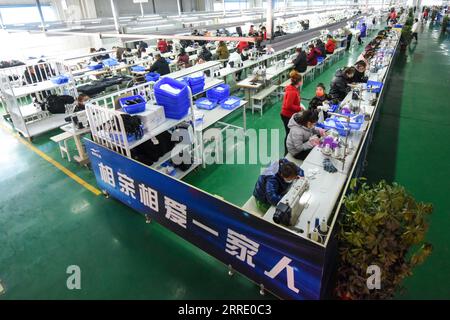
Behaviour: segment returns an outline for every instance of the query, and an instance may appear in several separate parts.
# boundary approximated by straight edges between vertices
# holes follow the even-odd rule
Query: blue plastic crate
[[[226,84],[221,84],[208,90],[206,93],[207,98],[213,101],[221,101],[229,97],[230,93],[230,86]]]
[[[67,76],[59,75],[61,76],[58,76],[51,78],[52,83],[60,85],[61,84],[68,83],[69,79]]]
[[[336,112],[338,110],[339,106],[339,104],[331,104],[328,110],[328,112]]]
[[[145,111],[146,104],[146,100],[140,95],[134,95],[136,96],[124,97],[119,99],[119,103],[122,109],[126,112],[130,114],[133,114]],[[139,98],[142,102],[131,105],[126,105],[126,102],[130,100],[134,100]]]
[[[382,82],[378,82],[369,80],[367,83],[367,88],[370,92],[379,93],[381,90],[383,86],[383,84]]]
[[[196,94],[202,92],[204,89],[204,83],[200,83],[202,84],[190,85],[190,86],[192,94]]]
[[[335,130],[339,133],[340,136],[344,136],[344,137],[348,135],[349,131],[342,128],[337,128],[334,121],[329,119],[327,119],[322,123],[318,123],[317,122],[316,127],[325,129],[326,130],[334,129]]]
[[[191,102],[188,86],[186,83],[168,77],[164,77],[154,84],[154,93],[157,104],[163,106],[165,112],[166,118],[181,119],[186,116],[189,110]],[[163,89],[166,84],[175,89],[179,92],[173,92]]]
[[[104,66],[103,64],[99,63],[100,64],[92,65],[88,65],[88,69],[91,70],[98,70],[103,68]]]
[[[195,101],[196,106],[200,109],[211,110],[217,107],[217,103],[215,101],[211,101],[207,98],[200,98]]]
[[[239,97],[233,96],[231,96],[225,99],[220,102],[221,107],[225,109],[230,110],[234,109],[240,105],[241,100]]]
[[[352,130],[360,130],[362,125],[364,122],[364,115],[356,114],[349,114],[345,116],[349,116],[353,118],[348,123],[346,119],[347,118],[341,118],[333,116],[330,120],[332,120],[335,122],[335,126],[340,129],[343,129],[348,127]]]
[[[143,72],[147,69],[145,67],[141,66],[132,66],[131,69],[131,71],[136,72]]]
[[[107,67],[110,67],[118,65],[118,61],[116,59],[112,58],[110,58],[102,60],[102,64]]]
[[[188,81],[191,86],[193,85],[200,84],[204,84],[205,82],[205,77],[203,73],[201,76],[193,77],[192,76],[188,77]]]
[[[160,75],[159,74],[154,72],[150,72],[145,75],[145,80],[148,82],[155,82],[159,80],[160,79]]]

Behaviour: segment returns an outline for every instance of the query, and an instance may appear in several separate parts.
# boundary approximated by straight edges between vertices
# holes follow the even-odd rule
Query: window
[[[27,23],[40,22],[40,18],[38,8],[34,5],[5,5],[0,7],[0,11],[4,24],[20,24]],[[56,21],[57,19],[55,11],[52,6],[48,5],[41,5],[42,10],[45,21]]]

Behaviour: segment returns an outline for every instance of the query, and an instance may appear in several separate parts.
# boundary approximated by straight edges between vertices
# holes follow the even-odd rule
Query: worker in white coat
[[[415,40],[417,43],[418,39],[418,32],[419,22],[417,18],[415,18],[415,21],[413,25],[411,30],[412,34],[412,36]]]

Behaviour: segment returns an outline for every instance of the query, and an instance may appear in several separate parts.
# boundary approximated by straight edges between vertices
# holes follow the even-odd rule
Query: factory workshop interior
[[[282,300],[450,300],[450,143],[450,30],[448,0],[0,0],[0,300],[262,300],[268,304]]]

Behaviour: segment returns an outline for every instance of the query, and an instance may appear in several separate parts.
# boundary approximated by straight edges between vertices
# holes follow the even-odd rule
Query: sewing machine
[[[251,81],[255,82],[264,83],[266,79],[266,68],[261,66],[258,66],[252,70],[253,80]]]
[[[273,216],[274,223],[282,224],[288,226],[294,226],[297,222],[300,215],[303,210],[305,204],[300,201],[302,196],[309,187],[309,183],[307,179],[303,177],[301,177],[294,182],[292,186],[288,192],[277,205],[276,210]]]

